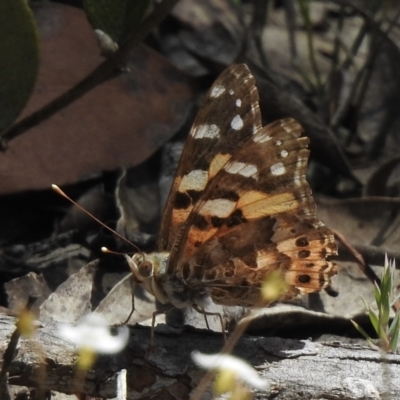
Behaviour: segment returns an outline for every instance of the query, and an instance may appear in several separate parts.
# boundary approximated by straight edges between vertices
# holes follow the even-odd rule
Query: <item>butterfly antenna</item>
[[[130,253],[125,253],[113,251],[109,249],[108,248],[103,246],[102,248],[101,246],[101,251],[104,253],[118,255],[125,256]]]
[[[52,189],[57,193],[68,200],[69,201],[79,209],[89,216],[102,226],[127,243],[137,249],[138,253],[142,251],[133,243],[127,239],[122,235],[105,224],[80,205],[72,199],[63,191],[56,185],[52,183]],[[118,253],[108,250],[107,252],[118,254],[122,254],[123,253]]]

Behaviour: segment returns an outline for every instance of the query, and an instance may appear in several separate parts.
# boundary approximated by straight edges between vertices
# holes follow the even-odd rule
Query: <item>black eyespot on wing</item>
[[[298,278],[298,282],[304,284],[306,284],[310,282],[311,281],[311,277],[308,275],[299,275]]]
[[[296,243],[296,246],[301,247],[305,247],[309,245],[309,244],[308,240],[304,237],[301,237],[297,239],[295,243]]]
[[[298,257],[301,258],[306,258],[310,256],[310,251],[308,250],[300,250],[298,253]]]

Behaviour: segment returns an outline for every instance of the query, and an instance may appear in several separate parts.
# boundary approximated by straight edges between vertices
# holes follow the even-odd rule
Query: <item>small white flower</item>
[[[202,368],[207,369],[233,372],[242,382],[247,384],[247,385],[259,390],[265,390],[269,385],[267,381],[259,376],[259,375],[249,364],[238,358],[227,354],[219,354],[209,355],[203,354],[197,351],[192,351],[192,358],[197,365]]]
[[[95,313],[91,313],[82,318],[80,322],[75,326],[64,324],[59,324],[59,334],[61,338],[75,344],[79,348],[88,348],[95,352],[106,354],[116,353],[122,350],[127,344],[129,337],[129,329],[125,326],[118,328],[118,334],[113,336],[110,332],[110,328],[107,324],[107,321],[100,315]]]

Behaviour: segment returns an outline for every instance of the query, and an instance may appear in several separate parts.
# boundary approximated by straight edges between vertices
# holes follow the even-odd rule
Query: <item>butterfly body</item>
[[[202,307],[203,300],[209,297],[216,303],[231,306],[260,307],[268,304],[261,294],[261,287],[271,273],[280,272],[288,287],[278,300],[287,300],[299,294],[316,292],[329,285],[331,277],[336,273],[335,265],[325,258],[338,254],[332,232],[316,217],[314,200],[305,176],[308,162],[308,138],[300,136],[303,130],[299,123],[291,118],[281,119],[263,127],[254,78],[244,64],[231,66],[220,76],[209,91],[190,131],[167,202],[160,231],[158,253],[139,254],[127,259],[137,280],[162,303],[170,303],[179,308],[190,306]]]
[[[167,273],[167,269],[169,258],[169,253],[161,252],[159,253],[155,252],[147,254],[140,254],[132,257],[126,256],[128,263],[136,281],[148,292],[154,296],[161,304],[172,304],[175,308],[180,308],[198,306],[202,307],[206,298],[206,291],[199,285],[191,286],[181,278]],[[149,267],[146,266],[143,271],[143,263],[146,263]]]

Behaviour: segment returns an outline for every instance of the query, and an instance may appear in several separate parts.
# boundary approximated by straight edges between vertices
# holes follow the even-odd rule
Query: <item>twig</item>
[[[387,254],[390,259],[395,259],[396,261],[397,268],[400,269],[400,253],[393,252],[371,245],[355,245],[351,244],[352,248],[362,255],[368,264],[377,265],[383,265],[384,263],[385,254]],[[354,261],[354,257],[352,252],[346,247],[343,244],[339,243],[339,256],[335,258],[340,261]]]
[[[360,268],[372,283],[376,282],[379,286],[381,282],[379,278],[371,268],[364,258],[361,253],[357,251],[357,249],[348,242],[347,238],[338,231],[334,231],[335,238],[344,246],[353,257],[353,261],[357,262]]]
[[[353,246],[352,246],[342,234],[337,231],[334,231],[335,238],[352,254],[356,261],[359,265],[361,269],[370,281],[380,287],[381,285],[381,280],[375,273],[370,266],[365,260],[361,253]],[[392,309],[396,312],[400,309],[400,301],[396,300],[392,305]],[[389,254],[388,256],[389,259],[392,258]],[[398,261],[396,265],[399,265]]]

